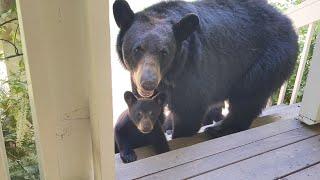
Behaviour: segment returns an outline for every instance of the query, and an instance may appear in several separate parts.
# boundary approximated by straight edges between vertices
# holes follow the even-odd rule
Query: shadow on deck
[[[288,106],[286,105],[274,106],[265,110],[254,122],[251,129],[241,132],[212,140],[208,140],[203,134],[199,134],[193,137],[175,139],[168,142],[172,151],[155,156],[151,147],[144,147],[135,150],[138,156],[141,160],[127,164],[123,164],[117,154],[115,158],[116,162],[116,179],[187,179],[191,178],[198,179],[282,179],[320,179],[320,126],[315,126],[309,127],[301,123],[295,119],[298,115],[301,106],[298,104]]]

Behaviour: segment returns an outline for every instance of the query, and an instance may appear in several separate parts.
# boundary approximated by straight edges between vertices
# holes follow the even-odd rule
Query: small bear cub
[[[120,116],[116,124],[115,129],[115,138],[116,144],[120,154],[121,159],[124,163],[128,163],[137,160],[137,157],[133,149],[151,144],[155,149],[156,153],[160,154],[169,151],[169,147],[165,136],[162,130],[161,126],[164,118],[163,111],[164,102],[166,97],[164,93],[159,93],[151,98],[142,98],[137,99],[132,92],[127,91],[124,95],[124,98],[128,106],[128,110],[124,111]]]

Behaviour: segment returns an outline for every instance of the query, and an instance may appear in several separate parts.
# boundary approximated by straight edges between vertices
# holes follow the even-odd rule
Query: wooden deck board
[[[320,180],[320,162],[312,166],[297,172],[287,176],[281,179],[286,180]]]
[[[205,142],[184,148],[171,151],[167,153],[151,157],[127,164],[117,163],[116,166],[116,177],[119,179],[132,179],[142,177],[150,174],[169,169],[170,168],[193,161],[225,151],[232,149],[264,139],[273,136],[289,131],[299,128],[303,125],[299,122],[291,119],[292,120],[284,120],[263,126],[234,134]]]
[[[300,104],[296,104],[288,106],[289,105],[280,104],[282,105],[274,106],[270,107],[264,110],[260,117],[256,118],[251,127],[253,128],[256,127],[268,124],[274,122],[289,119],[291,119],[298,116],[298,113],[300,108]],[[179,149],[180,148],[189,146],[202,142],[209,140],[209,138],[202,133],[200,133],[192,137],[182,138],[180,138],[169,141],[169,145],[171,150]],[[139,160],[156,155],[155,151],[149,146],[145,146],[147,147],[142,147],[135,150],[136,153]],[[119,154],[115,155],[115,160],[116,164],[123,164],[119,156]]]
[[[197,160],[162,171],[143,178],[141,179],[184,179],[200,174],[221,168],[229,165],[270,151],[276,149],[280,148],[287,145],[307,139],[316,135],[320,134],[320,127],[314,128],[308,128],[302,127],[297,129],[273,136],[236,148],[232,149]]]
[[[314,137],[283,147],[243,161],[238,162],[217,170],[211,171],[207,173],[197,176],[191,179],[233,179],[236,177],[237,180],[257,180],[255,179],[264,180],[277,179],[277,178],[289,173],[302,169],[310,164],[315,163],[320,161],[320,135]]]
[[[298,114],[301,105],[298,104],[289,106],[280,105],[278,109],[270,109],[264,113],[261,117],[256,120],[256,128],[219,138],[210,140],[201,133],[196,136],[191,138],[182,138],[173,140],[169,142],[171,149],[175,149],[170,152],[150,157],[128,164],[116,163],[116,179],[203,179],[241,179],[245,180],[256,179],[305,179],[307,180],[320,179],[320,126],[307,126],[301,123],[295,118]],[[150,147],[145,147],[136,151],[139,157],[139,154],[148,156],[153,154]],[[269,124],[263,125],[266,119]],[[209,141],[202,142],[204,139]],[[115,159],[119,158],[117,154]]]

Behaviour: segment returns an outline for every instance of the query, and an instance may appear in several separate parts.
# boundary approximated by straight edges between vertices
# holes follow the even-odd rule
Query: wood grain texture
[[[294,172],[307,166],[310,164],[315,163],[320,161],[320,135],[286,146],[282,148],[271,151],[258,156],[253,157],[249,159],[235,163],[226,167],[197,176],[191,179],[233,179],[236,177],[237,180],[266,180],[275,179],[291,172]]]
[[[283,178],[281,179],[284,180],[319,180],[320,178],[320,161],[319,163],[303,170],[297,172]]]
[[[132,179],[142,177],[154,173],[165,170],[183,164],[216,154],[232,149],[242,146],[273,136],[289,131],[296,129],[301,127],[302,125],[299,121],[290,119],[291,120],[284,120],[263,126],[256,128],[251,129],[212,140],[184,148],[171,151],[167,153],[162,154],[127,164],[116,164],[116,175],[117,179]]]
[[[304,127],[297,129],[261,140],[233,149],[194,161],[181,165],[169,169],[143,178],[141,179],[184,179],[204,173],[219,169],[227,166],[256,156],[285,146],[290,144],[304,140],[314,136],[320,134],[320,127],[311,129]]]
[[[300,104],[295,104],[288,106],[289,105],[280,104],[282,105],[273,106],[265,109],[260,116],[253,121],[253,123],[251,127],[252,128],[283,120],[290,119],[297,117],[300,109]],[[181,138],[175,139],[168,142],[170,149],[173,150],[189,146],[203,142],[208,140],[211,139],[202,133],[196,135],[191,137]],[[138,159],[139,160],[156,155],[153,148],[150,146],[146,146],[139,148],[135,149]],[[115,160],[116,164],[123,164],[118,153],[115,156]]]

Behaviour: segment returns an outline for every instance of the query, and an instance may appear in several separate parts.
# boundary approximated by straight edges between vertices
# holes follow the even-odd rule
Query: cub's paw
[[[216,126],[212,126],[207,128],[204,130],[204,132],[205,134],[212,138],[217,138],[223,136],[223,135],[220,128],[214,127]]]
[[[124,151],[120,152],[120,156],[123,162],[125,163],[129,163],[137,160],[137,157],[134,151],[132,150],[127,150],[129,151]]]
[[[225,127],[221,124],[219,123],[217,123],[213,126],[209,127],[204,130],[205,134],[212,138],[217,138],[231,134],[237,132],[236,130],[231,128]]]

